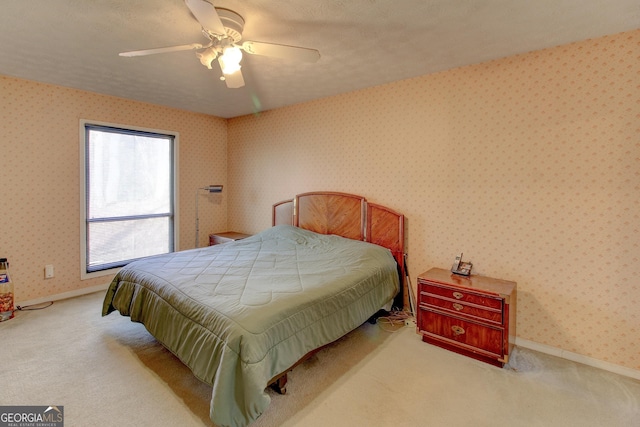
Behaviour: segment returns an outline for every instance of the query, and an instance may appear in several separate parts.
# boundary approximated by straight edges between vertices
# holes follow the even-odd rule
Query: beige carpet
[[[499,369],[423,343],[410,327],[387,333],[377,325],[366,324],[289,373],[288,394],[283,396],[273,393],[270,407],[253,426],[497,426],[640,426],[640,381],[524,349],[517,349],[507,369]],[[0,324],[0,405],[64,405],[65,426],[208,426],[210,388],[193,377],[188,369],[149,335],[143,327],[116,313],[101,318],[102,292],[59,302],[44,310],[17,313],[14,319]]]

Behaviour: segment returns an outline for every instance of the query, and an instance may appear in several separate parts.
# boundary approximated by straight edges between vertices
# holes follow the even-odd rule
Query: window
[[[82,277],[86,278],[114,273],[114,269],[140,258],[174,251],[176,231],[175,204],[177,135],[160,131],[126,128],[116,125],[100,124],[81,121],[81,160],[83,164],[82,213],[81,236]]]

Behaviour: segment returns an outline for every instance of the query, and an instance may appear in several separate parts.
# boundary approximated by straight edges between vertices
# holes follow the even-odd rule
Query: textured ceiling
[[[215,6],[234,10],[245,19],[243,39],[309,47],[320,50],[321,59],[314,65],[246,54],[242,62],[246,87],[229,90],[220,78],[220,69],[209,70],[200,64],[193,50],[133,58],[117,56],[123,51],[205,42],[200,26],[182,0],[1,0],[0,5],[0,74],[75,88],[228,118],[262,111],[475,63],[601,36],[640,28],[640,2],[633,0],[280,0],[210,0]]]

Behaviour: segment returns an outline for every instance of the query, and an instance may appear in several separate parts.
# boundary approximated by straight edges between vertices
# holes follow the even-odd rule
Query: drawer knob
[[[464,295],[462,293],[458,292],[453,292],[453,296],[457,299],[462,299]]]
[[[463,328],[459,326],[455,325],[451,327],[451,328],[454,334],[454,335],[458,336],[464,334],[465,332],[464,328]]]
[[[464,306],[458,303],[453,303],[453,308],[458,311],[462,311],[464,308]]]

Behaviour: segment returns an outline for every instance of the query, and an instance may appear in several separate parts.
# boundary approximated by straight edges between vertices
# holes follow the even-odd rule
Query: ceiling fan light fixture
[[[203,65],[209,69],[212,69],[211,64],[213,60],[217,58],[217,52],[211,47],[200,53],[196,53],[196,54],[200,61],[202,65]]]
[[[232,74],[240,70],[241,68],[240,64],[232,63],[228,63],[223,60],[225,59],[221,57],[220,60],[222,64],[222,71],[224,75]]]
[[[242,54],[241,50],[237,47],[233,46],[228,47],[224,48],[223,53],[219,60],[222,66],[222,70],[224,74],[231,74],[241,69],[240,61],[242,60]]]
[[[223,49],[223,57],[224,55],[226,61],[234,62],[239,64],[239,63],[242,59],[242,52],[239,47],[233,46],[229,46]]]

